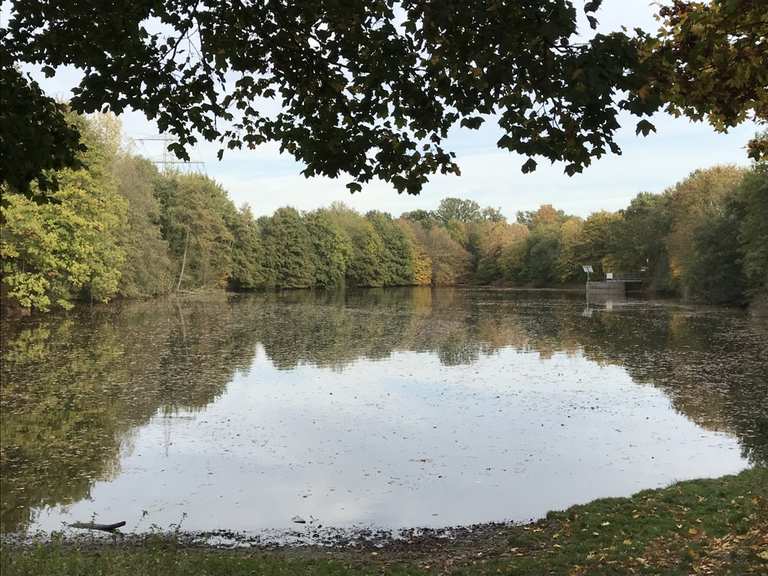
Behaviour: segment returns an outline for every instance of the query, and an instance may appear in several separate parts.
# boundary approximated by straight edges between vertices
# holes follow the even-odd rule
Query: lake
[[[583,293],[415,288],[338,292],[301,291],[246,295],[223,295],[123,304],[6,322],[3,329],[0,458],[2,482],[0,523],[3,533],[59,530],[72,521],[127,522],[128,532],[180,528],[191,531],[235,530],[253,534],[290,530],[302,525],[341,528],[443,527],[494,521],[523,521],[602,496],[619,496],[689,478],[717,476],[768,463],[768,325],[740,311],[656,301],[585,302]]]

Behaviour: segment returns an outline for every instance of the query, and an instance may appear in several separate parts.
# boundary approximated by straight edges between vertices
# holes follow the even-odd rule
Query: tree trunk
[[[189,228],[187,228],[185,238],[185,244],[182,262],[178,280],[176,289],[177,293],[180,289],[181,284],[185,267],[188,246],[189,232]]]

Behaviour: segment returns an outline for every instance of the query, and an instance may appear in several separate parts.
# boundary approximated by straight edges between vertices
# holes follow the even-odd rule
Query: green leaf
[[[534,171],[535,170],[537,166],[537,162],[531,158],[530,158],[523,164],[521,169],[523,173],[529,173]]]
[[[643,136],[647,136],[651,131],[656,132],[655,126],[650,122],[644,119],[637,123],[636,130],[636,134],[641,134],[642,132]]]
[[[461,126],[466,127],[470,129],[477,129],[483,124],[484,120],[481,116],[477,116],[475,117],[471,117],[463,118],[460,123]]]
[[[584,12],[587,13],[591,12],[595,12],[599,9],[601,4],[602,4],[602,0],[592,0],[585,3],[584,8]]]

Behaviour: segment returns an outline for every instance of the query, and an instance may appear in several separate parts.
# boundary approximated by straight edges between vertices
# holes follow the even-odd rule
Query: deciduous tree
[[[268,269],[267,277],[279,288],[304,288],[313,286],[315,277],[312,239],[300,213],[292,207],[279,208],[266,222],[262,231],[262,240],[264,245],[265,259]]]
[[[352,242],[346,232],[339,226],[334,221],[325,210],[318,210],[309,214],[304,218],[313,248],[312,254],[313,258],[314,284],[323,287],[338,287],[344,285],[346,273],[353,254]]]
[[[120,276],[119,295],[130,298],[154,296],[170,292],[173,286],[175,268],[171,260],[167,241],[162,236],[160,225],[161,208],[154,194],[156,181],[161,176],[149,160],[127,154],[122,154],[115,159],[113,166],[118,192],[127,204],[127,222],[120,235],[120,244],[125,253],[125,257]]]

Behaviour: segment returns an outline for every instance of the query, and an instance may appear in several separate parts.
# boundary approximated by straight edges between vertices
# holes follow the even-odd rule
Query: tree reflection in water
[[[465,365],[505,348],[536,352],[544,359],[556,353],[580,354],[597,363],[622,366],[636,383],[662,388],[676,410],[703,427],[737,436],[745,456],[754,464],[768,465],[768,327],[737,311],[649,302],[590,303],[586,310],[582,296],[540,292],[415,288],[336,292],[298,291],[266,294],[221,296],[117,305],[56,316],[5,322],[2,346],[2,421],[0,425],[1,529],[6,532],[24,529],[40,507],[69,504],[89,497],[94,481],[112,478],[118,473],[121,450],[129,448],[133,432],[156,415],[202,409],[223,393],[238,371],[248,372],[260,345],[276,369],[290,370],[302,365],[328,367],[340,372],[358,359],[381,360],[401,350],[435,354],[444,366]]]

